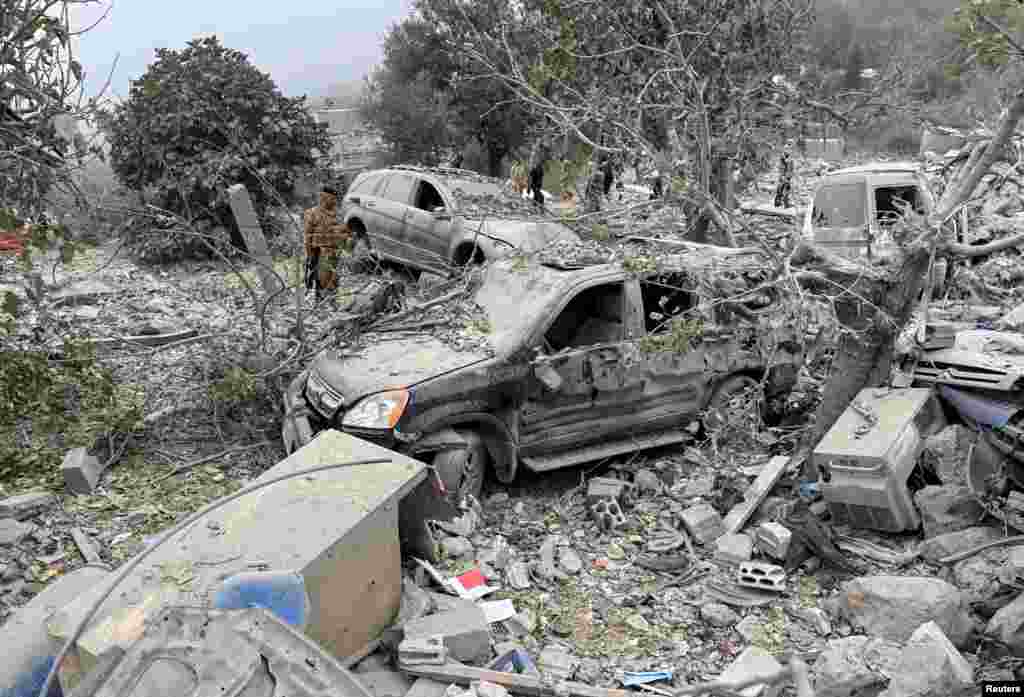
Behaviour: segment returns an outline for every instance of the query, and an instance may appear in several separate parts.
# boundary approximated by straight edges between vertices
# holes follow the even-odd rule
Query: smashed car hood
[[[486,220],[481,223],[477,221],[469,222],[468,229],[473,230],[479,228],[479,233],[507,243],[526,253],[532,252],[542,248],[553,242],[561,240],[572,241],[579,241],[578,235],[565,226],[553,221]]]
[[[1024,337],[1012,333],[987,330],[965,330],[958,332],[953,347],[924,351],[913,377],[916,381],[1004,391],[1014,390],[1016,382],[1024,377]]]
[[[340,357],[338,351],[331,351],[320,356],[311,367],[311,374],[315,374],[343,395],[343,405],[347,407],[366,395],[391,388],[406,387],[481,361],[491,357],[483,351],[457,351],[435,337],[423,335],[412,338],[377,340],[360,350],[357,356],[351,355],[351,349],[345,349]]]

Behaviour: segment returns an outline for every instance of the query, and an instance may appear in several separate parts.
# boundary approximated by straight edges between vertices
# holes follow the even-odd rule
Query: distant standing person
[[[533,196],[534,201],[539,207],[544,207],[544,198],[542,190],[545,166],[548,155],[546,146],[541,141],[534,145],[531,155],[529,166],[529,189]]]
[[[792,181],[793,167],[790,145],[787,143],[780,158],[779,167],[779,175],[774,204],[775,208],[789,208],[791,204],[790,198]]]

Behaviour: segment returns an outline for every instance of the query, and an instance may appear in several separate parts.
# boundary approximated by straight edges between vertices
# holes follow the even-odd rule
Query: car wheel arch
[[[459,267],[464,266],[470,263],[475,263],[479,264],[484,263],[487,259],[487,254],[480,242],[476,240],[463,240],[456,246],[452,256],[452,265]]]
[[[518,467],[518,443],[511,429],[502,419],[487,411],[471,410],[475,407],[465,405],[469,408],[452,409],[449,413],[425,420],[422,427],[416,427],[416,431],[425,434],[421,440],[425,440],[431,435],[446,429],[463,430],[472,430],[478,433],[486,446],[492,467],[498,480],[506,485],[515,479]],[[428,449],[418,449],[414,442],[409,450],[418,451],[417,456],[431,453],[427,440]],[[438,449],[444,446],[438,443]]]

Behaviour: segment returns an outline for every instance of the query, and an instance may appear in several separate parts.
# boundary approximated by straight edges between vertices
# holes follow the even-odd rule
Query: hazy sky
[[[192,38],[216,34],[224,45],[245,52],[258,68],[269,73],[285,94],[318,96],[332,83],[360,79],[380,58],[380,40],[389,27],[407,14],[413,0],[286,0],[282,2],[259,2],[236,0],[114,0],[108,18],[80,39],[79,56],[87,72],[87,91],[92,94],[102,86],[117,54],[121,54],[111,84],[112,96],[127,98],[130,80],[139,78],[154,59],[155,48],[181,49]],[[111,0],[103,0],[103,5],[93,5],[79,11],[76,23],[83,28],[99,17]]]

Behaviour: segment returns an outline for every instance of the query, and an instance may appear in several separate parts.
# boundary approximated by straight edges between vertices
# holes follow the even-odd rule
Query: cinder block
[[[609,477],[596,477],[588,481],[587,502],[588,507],[592,506],[599,501],[603,499],[612,499],[624,504],[628,503],[632,485],[625,481]]]
[[[742,586],[774,591],[785,591],[786,572],[781,566],[756,562],[746,562],[739,565],[737,577],[737,583]]]
[[[753,543],[751,539],[748,535],[742,533],[724,534],[716,540],[716,546],[715,559],[733,564],[738,564],[743,562],[750,561],[753,551]]]
[[[62,463],[61,469],[65,483],[69,490],[76,494],[89,494],[93,492],[103,472],[103,466],[96,457],[89,455],[86,448],[80,447],[68,451]]]
[[[444,644],[452,658],[458,661],[466,662],[483,661],[489,658],[491,653],[490,636],[490,627],[486,617],[478,606],[433,614],[407,623],[405,627],[405,639],[423,639],[440,635],[444,637]]]
[[[756,531],[756,540],[758,548],[762,553],[780,561],[786,559],[791,542],[792,533],[788,528],[776,522],[763,523]]]
[[[681,515],[687,530],[698,544],[703,544],[716,539],[724,533],[723,521],[719,513],[709,504],[699,504],[683,511]]]

